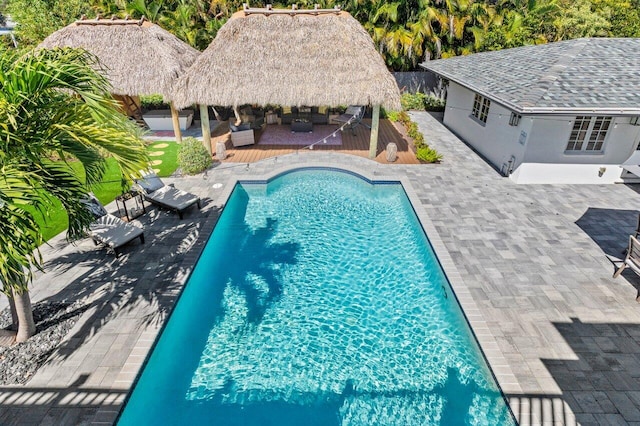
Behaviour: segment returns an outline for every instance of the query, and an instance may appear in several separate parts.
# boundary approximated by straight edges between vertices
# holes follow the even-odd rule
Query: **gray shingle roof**
[[[607,112],[614,114],[640,114],[640,38],[584,38],[540,45],[522,47],[425,62],[421,66],[487,97],[519,113],[540,113],[557,112],[574,113]]]

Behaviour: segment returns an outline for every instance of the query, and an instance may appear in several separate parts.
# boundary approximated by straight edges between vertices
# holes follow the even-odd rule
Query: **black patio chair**
[[[331,120],[340,123],[346,123],[348,127],[352,130],[353,135],[355,135],[355,129],[358,125],[362,125],[370,129],[372,128],[362,121],[365,113],[365,106],[360,106],[353,105],[348,107],[344,114],[339,115]]]

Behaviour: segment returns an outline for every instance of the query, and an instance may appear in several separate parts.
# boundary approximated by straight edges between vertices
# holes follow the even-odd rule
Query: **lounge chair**
[[[102,244],[109,250],[113,251],[117,258],[119,254],[118,249],[137,238],[140,238],[141,243],[144,243],[144,233],[142,229],[130,223],[125,222],[119,218],[108,213],[104,207],[91,192],[83,202],[95,217],[95,221],[90,224],[88,233],[96,245]]]
[[[606,255],[609,261],[611,261],[614,266],[613,278],[618,277],[627,267],[640,276],[640,242],[633,235],[629,235],[629,243],[625,258],[621,259],[608,255]]]
[[[355,129],[358,125],[362,125],[370,129],[372,128],[366,124],[362,122],[365,112],[365,106],[355,106],[353,105],[348,107],[344,114],[339,115],[331,120],[340,123],[346,123],[352,131],[353,135],[355,135]]]
[[[159,177],[154,173],[145,173],[141,179],[137,179],[136,183],[141,189],[146,200],[158,206],[178,213],[180,219],[182,219],[184,211],[195,204],[201,209],[200,199],[198,196],[176,188],[170,185],[165,185]]]

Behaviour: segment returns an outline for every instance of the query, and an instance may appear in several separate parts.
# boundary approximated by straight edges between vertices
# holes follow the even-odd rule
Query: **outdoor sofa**
[[[330,109],[327,107],[302,107],[300,108],[294,106],[290,107],[281,107],[276,110],[281,119],[282,124],[290,124],[295,120],[303,119],[311,121],[314,124],[329,124],[329,115]],[[305,111],[309,109],[309,112]]]

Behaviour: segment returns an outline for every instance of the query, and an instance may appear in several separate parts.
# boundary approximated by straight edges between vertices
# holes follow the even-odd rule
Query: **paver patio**
[[[419,200],[418,212],[424,217],[427,232],[520,424],[640,424],[640,307],[636,301],[638,280],[630,271],[612,280],[613,268],[603,254],[620,255],[635,226],[640,207],[639,187],[628,185],[517,185],[502,177],[428,113],[412,113],[429,143],[445,156],[440,165],[384,165],[357,157],[331,152],[304,152],[273,158],[249,165],[221,164],[202,175],[173,180],[177,186],[202,196],[204,203],[202,211],[190,210],[181,221],[176,215],[155,209],[140,218],[145,228],[146,243],[130,245],[118,259],[94,247],[89,240],[69,246],[60,235],[43,249],[47,273],[37,275],[32,292],[33,301],[81,298],[91,305],[60,347],[27,385],[0,387],[0,424],[49,424],[112,423],[143,361],[213,226],[234,179],[249,179],[296,166],[328,165],[344,167],[371,176],[396,177],[410,183],[409,193]],[[3,297],[0,308],[7,307]]]

